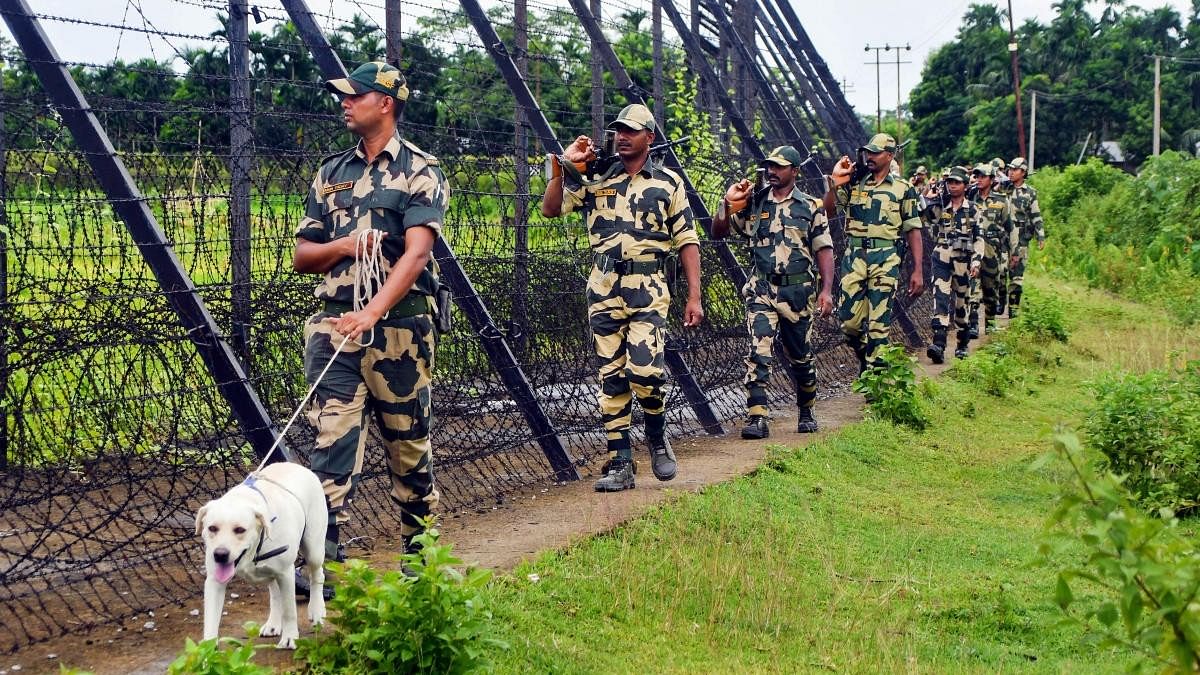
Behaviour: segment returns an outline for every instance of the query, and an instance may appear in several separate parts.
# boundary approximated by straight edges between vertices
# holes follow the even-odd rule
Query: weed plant
[[[413,539],[421,551],[400,556],[400,565],[412,573],[410,577],[400,570],[378,571],[359,560],[328,564],[337,579],[336,594],[328,604],[331,613],[317,638],[299,640],[296,655],[305,673],[352,673],[357,675],[407,673],[470,673],[488,669],[492,650],[508,648],[504,642],[494,637],[491,611],[484,606],[479,593],[491,577],[490,571],[470,568],[464,573],[456,569],[463,562],[452,555],[452,546],[439,544],[438,529],[431,527]]]
[[[918,393],[913,366],[917,360],[907,354],[902,346],[893,344],[880,348],[877,353],[878,364],[865,370],[853,383],[853,390],[864,395],[868,403],[868,414],[871,418],[907,426],[916,430],[924,429],[930,420]]]
[[[261,628],[255,622],[247,622],[244,627],[248,637],[244,640],[232,638],[218,638],[197,642],[188,637],[183,652],[168,666],[167,675],[268,675],[273,672],[270,668],[256,664],[252,662],[256,652],[269,647],[266,643],[260,644],[254,642]]]
[[[1165,672],[1194,672],[1200,669],[1200,603],[1196,595],[1200,587],[1200,551],[1168,507],[1151,516],[1132,503],[1123,479],[1108,471],[1097,471],[1075,435],[1061,432],[1055,438],[1055,454],[1070,467],[1071,480],[1064,484],[1039,552],[1045,562],[1068,556],[1078,562],[1060,571],[1053,596],[1066,621],[1082,628],[1097,648],[1119,647],[1131,650],[1144,659],[1138,666],[1150,666]],[[1086,555],[1072,554],[1082,548]]]
[[[1192,513],[1200,496],[1200,361],[1192,361],[1181,368],[1170,370],[1155,370],[1142,374],[1116,372],[1108,373],[1092,383],[1089,388],[1095,395],[1095,405],[1084,423],[1089,445],[1102,453],[1102,468],[1124,477],[1125,486],[1148,512],[1168,508],[1179,514]]]

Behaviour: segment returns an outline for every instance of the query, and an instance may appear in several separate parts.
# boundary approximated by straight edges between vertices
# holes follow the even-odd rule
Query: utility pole
[[[1028,173],[1032,173],[1034,169],[1036,136],[1036,111],[1037,91],[1033,89],[1031,100],[1031,116],[1029,146],[1029,154],[1027,159],[1028,167]]]
[[[1010,53],[1015,100],[1016,115],[1019,149],[1021,156],[1026,156],[1026,147],[1020,88],[1020,74],[1018,54],[1018,45],[1016,41],[1012,5],[1012,1],[1008,0],[1008,15],[1010,27],[1010,41],[1007,47]]]
[[[897,130],[896,137],[897,147],[902,141],[903,128],[902,107],[902,97],[900,81],[900,64],[909,62],[901,62],[901,47],[897,45],[896,50],[897,98],[896,114],[897,120]],[[898,165],[903,169],[903,162],[901,158],[897,156]],[[903,48],[905,51],[911,51],[911,46],[906,43]]]
[[[1160,152],[1161,118],[1161,79],[1160,77],[1161,55],[1155,55],[1154,80],[1154,97],[1153,120],[1153,155],[1158,156]]]
[[[875,50],[875,57],[877,92],[877,117],[876,132],[882,132],[881,96],[880,57],[880,51],[891,51],[890,45],[885,43],[883,47],[867,45],[864,47],[864,51]],[[899,59],[899,47],[897,47],[897,59]],[[870,66],[870,61],[865,63]]]

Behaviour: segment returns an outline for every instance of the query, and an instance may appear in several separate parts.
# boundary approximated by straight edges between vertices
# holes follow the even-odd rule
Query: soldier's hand
[[[331,317],[324,320],[334,324],[334,329],[340,334],[354,340],[358,340],[363,333],[372,329],[379,317],[364,308],[364,310],[347,312],[335,318]]]
[[[823,291],[819,293],[817,300],[816,307],[819,316],[823,317],[827,317],[831,315],[833,310],[833,301],[831,293]]]
[[[970,278],[978,278],[980,274],[980,269],[981,269],[979,264],[974,264],[970,266],[969,273]]]
[[[573,143],[564,150],[563,156],[566,161],[573,163],[580,163],[587,162],[595,158],[595,154],[592,149],[592,142],[590,138],[585,135],[580,135]]]
[[[698,327],[704,318],[704,313],[701,302],[698,298],[694,299],[689,299],[686,304],[684,312],[684,327]]]
[[[918,296],[923,292],[924,286],[924,280],[919,270],[914,270],[910,277],[908,289],[909,296],[914,298]]]
[[[1045,246],[1045,239],[1041,239],[1039,240],[1038,241],[1038,249],[1040,250],[1044,250]]]
[[[1021,257],[1017,254],[1010,255],[1009,269],[1016,269],[1018,265]]]
[[[831,170],[831,176],[836,187],[848,183],[853,172],[853,163],[848,156],[843,155],[835,164]]]
[[[388,233],[378,230],[370,229],[360,242],[359,236],[357,232],[352,233],[338,240],[342,246],[342,251],[345,256],[362,258],[368,256],[377,242],[382,242]]]
[[[740,202],[748,199],[752,188],[751,182],[747,179],[742,180],[730,186],[727,190],[725,196],[726,202]]]

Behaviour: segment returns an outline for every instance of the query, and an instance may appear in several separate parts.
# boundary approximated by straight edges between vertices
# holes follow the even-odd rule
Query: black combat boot
[[[799,408],[798,414],[797,433],[813,433],[818,431],[818,425],[816,420],[810,407]]]
[[[754,440],[763,439],[769,437],[769,428],[767,418],[762,415],[749,415],[741,432],[741,438],[746,439]]]
[[[954,353],[956,359],[963,359],[968,356],[969,338],[964,334],[960,334],[957,341],[957,346]]]
[[[611,492],[633,489],[635,485],[633,463],[631,459],[617,457],[607,462],[603,467],[604,475],[594,483],[594,491]]]
[[[648,441],[651,459],[651,466],[654,476],[661,481],[669,481],[675,477],[677,469],[677,462],[669,441],[664,437],[650,437]]]
[[[935,329],[933,335],[932,341],[930,345],[927,349],[927,355],[933,364],[942,364],[944,361],[944,355],[946,343],[946,331],[939,329]]]
[[[978,309],[973,307],[968,318],[968,335],[969,339],[979,339],[979,318]]]
[[[326,539],[325,544],[326,553],[325,562],[342,562],[346,561],[345,550],[345,545]],[[297,597],[309,598],[311,594],[311,586],[302,566],[295,569],[295,593]],[[328,575],[326,575],[322,591],[322,596],[327,602],[334,597],[334,589]]]

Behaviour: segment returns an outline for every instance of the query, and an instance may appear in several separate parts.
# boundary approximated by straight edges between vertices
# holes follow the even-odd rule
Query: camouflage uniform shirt
[[[992,190],[987,197],[978,199],[980,229],[983,236],[995,249],[998,255],[1005,257],[1016,251],[1019,245],[1019,232],[1014,218],[1011,202],[1007,197]],[[1006,258],[1003,264],[1007,265]]]
[[[947,261],[953,258],[969,257],[971,266],[982,264],[984,253],[984,241],[979,223],[980,209],[976,203],[965,198],[959,208],[955,211],[949,204],[943,209],[935,222],[933,235],[935,256]]]
[[[1025,246],[1031,239],[1036,238],[1039,242],[1045,239],[1044,225],[1037,198],[1037,193],[1035,189],[1023,183],[1020,187],[1012,186],[1009,193],[1012,202],[1014,218],[1019,235],[1020,245]]]
[[[404,232],[411,227],[425,225],[440,234],[449,195],[449,188],[436,159],[395,135],[371,163],[367,163],[361,142],[352,149],[326,157],[322,162],[305,201],[305,216],[297,228],[296,237],[322,244],[346,236],[355,236],[363,229],[376,229],[389,234],[383,239],[382,252],[384,273],[389,273],[404,252]],[[346,257],[325,273],[314,294],[321,300],[351,304],[357,263],[353,257]],[[432,259],[415,281],[411,293],[433,296],[438,281]]]
[[[765,195],[753,200],[747,208],[729,218],[730,228],[749,241],[753,270],[750,286],[772,274],[805,277],[808,284],[814,279],[815,252],[833,245],[823,208],[818,200],[795,188],[788,196],[778,201],[768,188]]]
[[[665,255],[672,250],[699,243],[682,181],[678,174],[648,159],[642,169],[632,176],[622,170],[597,185],[565,187],[562,208],[563,215],[582,208],[588,230],[589,242],[594,252],[616,259],[632,260]]]
[[[848,213],[847,236],[896,240],[905,232],[923,227],[919,214],[919,198],[916,191],[906,179],[889,174],[878,183],[872,183],[873,177],[869,176],[841,193],[841,204]]]

